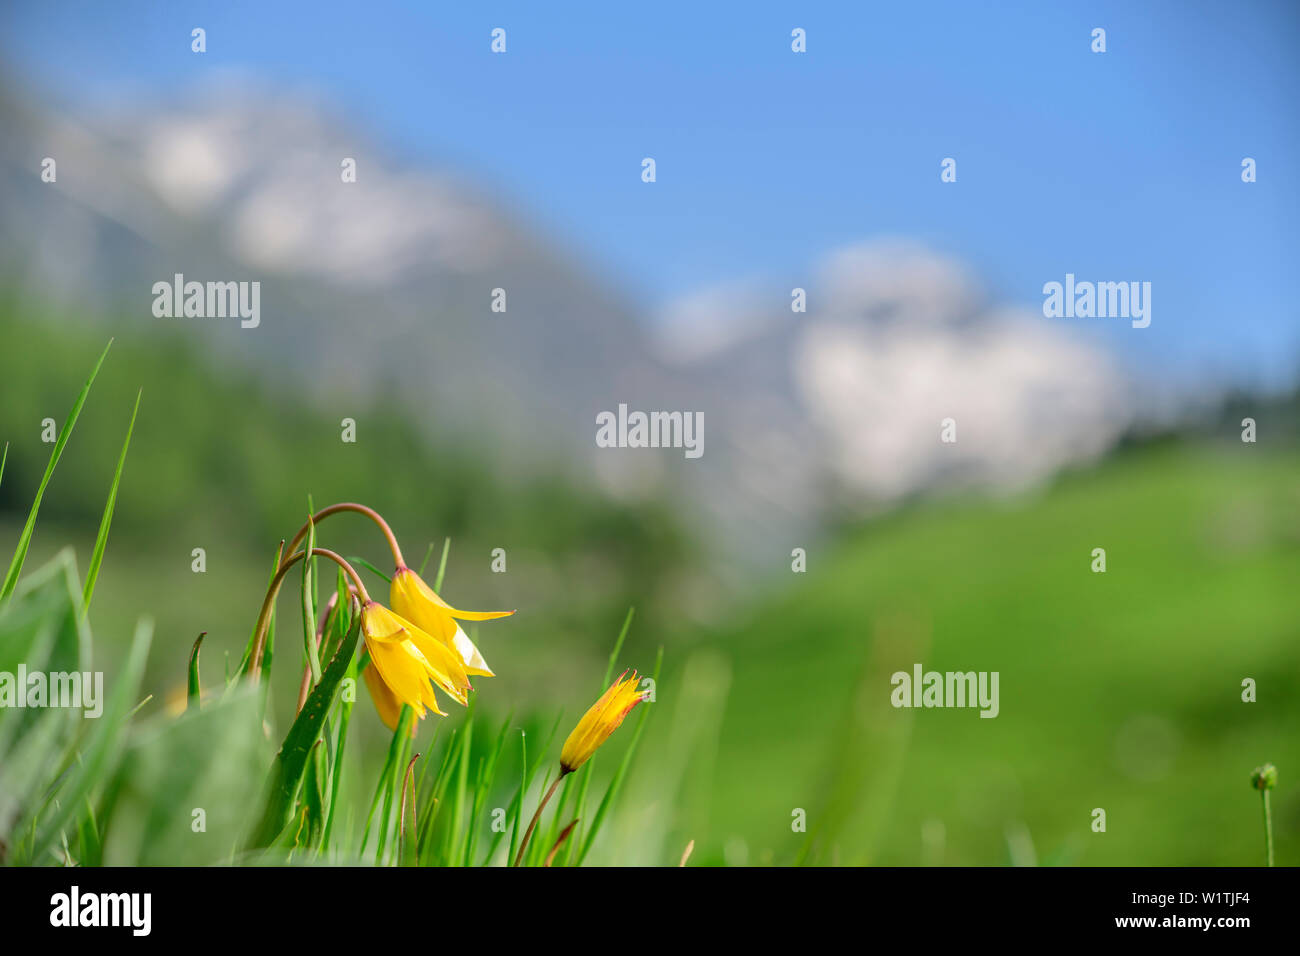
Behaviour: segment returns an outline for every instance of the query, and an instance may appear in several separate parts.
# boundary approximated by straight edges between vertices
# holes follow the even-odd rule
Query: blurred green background
[[[1296,399],[1235,399],[1196,429],[1129,441],[1106,460],[1015,498],[949,497],[916,502],[872,521],[846,519],[809,553],[806,574],[773,572],[751,591],[719,594],[714,625],[702,625],[673,610],[682,577],[705,560],[695,531],[674,518],[670,501],[612,504],[560,474],[514,483],[493,471],[490,449],[458,435],[424,443],[417,425],[377,403],[356,413],[362,439],[354,446],[331,440],[343,411],[290,392],[275,393],[188,350],[182,339],[126,333],[116,341],[45,499],[28,569],[72,543],[83,572],[137,388],[145,389],[92,615],[97,655],[110,683],[139,616],[156,620],[143,718],[177,708],[190,644],[204,630],[204,682],[214,688],[238,660],[257,611],[276,544],[300,525],[308,504],[360,499],[389,516],[410,557],[452,537],[445,596],[462,608],[519,607],[516,618],[482,625],[478,642],[500,677],[478,681],[480,713],[544,738],[559,714],[560,737],[596,696],[606,659],[627,606],[638,610],[620,661],[648,671],[661,644],[666,661],[623,807],[598,845],[593,862],[674,863],[691,840],[694,863],[1237,865],[1262,861],[1262,823],[1248,773],[1267,759],[1281,768],[1274,804],[1278,863],[1300,862],[1300,743],[1295,732],[1300,718],[1300,451],[1294,443]],[[64,418],[104,339],[71,320],[34,321],[30,303],[9,299],[0,315],[0,378],[5,388],[0,434],[11,446],[0,494],[0,529],[15,540],[48,454],[39,421]],[[990,721],[971,709],[892,709],[889,676],[918,662],[928,670],[999,670],[1000,716]],[[346,785],[366,800],[389,738],[362,692]],[[301,641],[290,616],[277,644],[272,715],[277,741],[290,720],[302,664]],[[320,527],[322,543],[385,566],[383,542],[362,519],[343,515]],[[1251,407],[1278,441],[1239,442],[1240,407]],[[629,734],[618,735],[596,761],[597,779],[608,777]],[[507,547],[508,573],[489,573],[490,550]],[[1091,573],[1092,548],[1107,549],[1107,573]],[[207,549],[207,573],[191,572],[193,547]],[[1106,833],[1092,833],[1093,808],[1106,810]],[[1257,682],[1257,702],[1241,701],[1244,678]],[[808,833],[791,829],[802,810]]]

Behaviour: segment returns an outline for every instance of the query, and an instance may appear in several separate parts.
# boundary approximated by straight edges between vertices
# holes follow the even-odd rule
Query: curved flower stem
[[[261,661],[271,614],[284,577],[292,566],[307,555],[305,551],[298,551],[283,560],[271,581],[257,621],[254,646],[249,665],[249,671],[254,684],[260,679]],[[363,603],[370,600],[360,577],[352,566],[344,559],[333,551],[321,548],[312,548],[311,556],[324,557],[337,563],[351,578]]]
[[[350,511],[365,515],[377,524],[386,537],[397,568],[406,565],[400,548],[394,534],[386,521],[378,512],[362,504],[351,502],[343,502],[326,507],[311,516],[310,520],[301,527],[289,545],[288,551],[292,554],[306,536],[310,526],[333,514]]]
[[[540,802],[536,811],[526,831],[512,866],[518,867],[521,863],[528,844],[544,808],[554,794],[560,783],[570,771],[561,767],[561,772],[556,778]]]

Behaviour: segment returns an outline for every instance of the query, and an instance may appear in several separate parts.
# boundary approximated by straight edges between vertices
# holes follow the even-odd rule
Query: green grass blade
[[[370,571],[383,579],[387,582],[391,582],[391,577],[364,558],[360,556],[348,556],[346,560],[353,565],[359,565]]]
[[[477,835],[482,813],[495,780],[497,764],[504,747],[509,728],[513,718],[512,711],[503,723],[490,756],[476,784],[469,828],[469,841],[464,862],[467,867],[473,865],[473,856],[477,841]],[[488,855],[490,859],[504,833],[503,829],[495,833]]]
[[[138,393],[107,500],[101,520],[90,562],[84,587],[83,604],[83,611],[88,612],[96,580],[103,560],[115,506],[118,489],[131,439],[142,394],[142,388]]]
[[[418,569],[418,574],[423,578],[428,562],[432,555],[434,547],[434,542],[430,542],[425,555]]]
[[[450,545],[450,537],[445,538],[438,571],[432,588],[437,592],[441,591],[445,575]]]
[[[256,629],[255,625],[248,639],[235,676],[248,676],[250,672]],[[261,676],[265,678],[269,675],[269,663],[266,659],[270,652],[273,640],[275,615],[273,609],[267,637],[267,643],[263,653],[263,664]],[[283,553],[286,542],[281,539],[274,556],[274,561],[268,579],[268,588],[275,577],[283,557]]]
[[[92,385],[112,344],[111,338],[91,373],[58,435],[44,474],[38,488],[2,587],[0,587],[0,600],[7,599],[14,590],[29,548],[42,499],[51,477],[79,415]]]
[[[435,865],[435,856],[441,861],[440,854],[443,848],[436,846],[436,834],[435,827],[453,760],[457,752],[456,745],[459,738],[460,727],[451,732],[443,751],[443,756],[429,791],[424,817],[420,824],[421,830],[420,842],[421,864],[428,866]]]
[[[96,867],[102,865],[102,841],[98,829],[93,807],[88,796],[84,799],[84,807],[78,829],[78,865],[85,867]]]
[[[407,754],[411,746],[410,728],[416,719],[408,704],[404,704],[398,727],[393,739],[397,751],[389,750],[392,758],[391,773],[383,782],[385,788],[383,804],[378,835],[378,845],[375,860],[376,865],[383,865],[388,836],[393,823],[392,815],[395,808],[400,810],[398,788],[402,782],[402,768],[407,759]]]
[[[521,729],[521,785],[514,806],[514,816],[507,860],[507,864],[511,865],[516,856],[518,841],[521,834],[523,803],[529,781],[529,777],[527,757],[526,731]]]
[[[553,806],[550,817],[550,822],[543,835],[540,822],[538,831],[534,833],[533,842],[528,849],[528,866],[539,866],[544,856],[557,839],[562,819],[566,818],[570,794],[576,784],[575,775],[566,775],[560,788],[557,802]]]
[[[421,755],[417,752],[409,760],[401,785],[402,789],[398,820],[399,834],[398,865],[408,867],[418,866],[418,821],[416,817],[416,792],[412,768]],[[411,825],[406,823],[408,808],[411,816]]]
[[[605,673],[599,691],[603,693],[609,686],[611,682],[616,663],[633,619],[636,607],[629,607],[623,624],[610,655]]]
[[[528,766],[526,745],[523,744],[523,759],[521,767],[521,782],[515,807],[515,816],[512,828],[510,850],[507,859],[507,866],[513,866],[517,855],[518,843],[523,833],[523,819],[524,805],[532,780],[541,764],[545,754],[549,752],[550,747],[553,742],[563,716],[562,709],[557,715],[545,743],[539,752],[539,758],[532,767]],[[545,791],[545,781],[539,795]],[[548,770],[546,779],[550,779]]]
[[[337,743],[331,772],[330,797],[321,847],[323,852],[328,852],[335,816],[341,779],[342,763],[350,720],[354,703],[342,697],[341,701]],[[344,680],[351,680],[353,689],[358,686],[358,659],[354,653]]]
[[[457,864],[462,862],[462,852],[463,827],[465,816],[465,806],[468,790],[468,775],[471,752],[477,697],[473,696],[470,700],[465,720],[463,726],[464,732],[461,738],[457,774],[455,797],[453,807],[448,863]]]
[[[201,705],[201,687],[199,667],[200,651],[201,644],[207,632],[200,633],[193,646],[189,663],[187,689],[187,709],[199,709]]]
[[[375,813],[387,789],[391,793],[390,787],[386,786],[392,779],[393,769],[398,764],[403,736],[409,734],[411,720],[414,719],[414,713],[408,704],[403,704],[399,717],[398,725],[394,730],[384,767],[380,775],[374,795],[367,816],[358,855],[364,855]]]

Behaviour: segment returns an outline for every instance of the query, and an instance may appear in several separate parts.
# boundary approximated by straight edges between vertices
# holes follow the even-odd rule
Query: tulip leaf
[[[265,810],[248,843],[249,848],[268,847],[290,822],[307,767],[307,762],[324,726],[327,715],[331,709],[343,678],[348,671],[360,630],[359,617],[354,623],[322,676],[321,682],[312,691],[289,731],[272,766]]]
[[[309,848],[315,848],[323,832],[324,820],[321,767],[323,760],[323,740],[317,740],[306,762],[306,769],[303,787],[303,804],[305,811],[305,824],[304,831],[299,838],[299,845]]]
[[[103,846],[103,861],[106,866],[208,865],[229,863],[240,840],[246,835],[250,810],[259,810],[263,775],[270,761],[270,749],[263,732],[258,689],[243,684],[232,693],[210,701],[200,710],[190,709],[177,716],[160,712],[134,729],[121,762],[98,806],[98,824]]]

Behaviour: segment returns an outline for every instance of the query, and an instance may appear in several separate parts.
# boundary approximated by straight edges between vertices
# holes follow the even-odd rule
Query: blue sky
[[[1105,334],[1142,367],[1188,379],[1227,373],[1241,381],[1278,383],[1300,368],[1300,311],[1292,285],[1298,269],[1296,154],[1300,141],[1300,3],[713,4],[143,3],[120,0],[111,4],[10,3],[0,15],[0,47],[10,75],[42,100],[73,107],[108,99],[160,97],[229,69],[315,90],[410,159],[452,166],[473,176],[526,220],[559,238],[648,310],[703,286],[746,277],[802,285],[821,256],[844,243],[884,236],[916,238],[970,263],[998,300],[1040,309],[1043,284],[1072,272],[1082,279],[1151,281],[1153,325],[1139,332],[1116,320],[1058,320],[1112,324]],[[1239,165],[1246,155],[1257,159],[1259,182],[1242,184]],[[190,53],[189,30],[207,29],[208,53]],[[490,30],[507,29],[508,54],[490,53]],[[658,183],[639,181],[643,156],[657,159]],[[939,163],[957,158],[958,183],[941,184]],[[1092,28],[1107,29],[1107,53],[1090,52]],[[808,53],[789,50],[793,27],[807,30]]]

